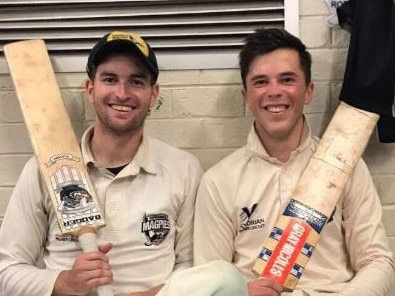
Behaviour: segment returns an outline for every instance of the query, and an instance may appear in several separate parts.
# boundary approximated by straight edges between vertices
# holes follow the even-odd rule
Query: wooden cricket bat
[[[278,219],[269,237],[265,242],[253,269],[258,275],[274,279],[284,287],[285,291],[293,290],[297,284],[308,261],[314,251],[322,231],[334,209],[343,189],[353,170],[355,165],[365,149],[372,132],[379,118],[378,114],[373,113],[356,108],[341,102],[320,141],[315,152],[301,176],[282,214]]]
[[[28,40],[8,44],[4,46],[4,52],[29,134],[37,161],[55,210],[60,230],[64,234],[70,234],[76,236],[84,252],[97,250],[96,231],[106,225],[86,168],[82,158],[81,150],[62,100],[61,95],[45,44],[43,40]],[[98,286],[98,296],[113,296],[109,286]]]

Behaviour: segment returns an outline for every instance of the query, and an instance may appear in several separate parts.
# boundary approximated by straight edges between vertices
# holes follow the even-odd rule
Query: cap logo
[[[107,37],[107,41],[120,40],[128,40],[134,43],[140,50],[144,55],[148,57],[149,55],[149,49],[147,44],[139,35],[132,33],[123,33],[125,32],[114,31]]]

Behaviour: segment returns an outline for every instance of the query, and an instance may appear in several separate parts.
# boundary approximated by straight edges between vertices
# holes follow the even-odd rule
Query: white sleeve
[[[193,266],[193,227],[194,209],[197,191],[203,171],[197,159],[193,161],[189,162],[185,172],[185,199],[178,213],[176,224],[175,254],[175,265],[174,270],[180,270]]]
[[[355,275],[343,289],[337,293],[326,293],[307,289],[303,290],[310,296],[332,295],[341,296],[383,296],[387,295],[394,277],[394,265],[385,230],[381,222],[382,214],[382,208],[377,193],[375,189],[369,172],[364,162],[361,160],[357,164],[352,175],[343,192],[343,219],[344,235],[350,259],[351,268],[355,271]],[[289,295],[298,295],[298,290]]]
[[[356,275],[339,295],[355,296],[385,295],[388,293],[392,281],[394,277],[394,264],[385,230],[381,221],[382,217],[382,207],[369,172],[364,162],[361,160],[357,165],[351,180],[344,192],[345,196],[343,204],[343,213],[346,245],[347,244],[350,256],[351,266],[356,271]]]
[[[43,205],[43,194],[40,188],[40,177],[35,159],[31,159],[25,166],[16,185],[6,210],[5,217],[0,232],[0,295],[10,295],[15,296],[26,295],[26,290],[32,296],[48,296],[52,294],[53,287],[60,270],[54,270],[42,269],[36,266],[37,262],[41,256],[46,237],[48,225],[47,218]]]
[[[231,217],[221,199],[221,195],[218,191],[218,187],[210,178],[206,173],[202,179],[198,192],[195,208],[194,249],[194,265],[200,265],[215,260],[223,260],[229,262],[233,262],[234,246],[234,240],[236,233]]]

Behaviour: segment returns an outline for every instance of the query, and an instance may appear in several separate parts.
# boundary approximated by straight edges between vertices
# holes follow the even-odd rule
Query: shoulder
[[[216,164],[211,167],[205,172],[204,177],[205,181],[218,182],[222,181],[231,183],[234,178],[241,172],[243,167],[249,162],[250,156],[245,146],[236,150],[221,160]]]
[[[22,178],[26,176],[27,177],[30,179],[34,179],[31,177],[35,176],[39,176],[40,172],[39,171],[39,166],[36,157],[32,156],[27,160],[27,161],[24,166],[21,173],[20,177]]]
[[[360,188],[362,186],[368,186],[373,187],[373,183],[371,174],[365,162],[361,157],[356,163],[353,170],[348,183],[348,187],[353,186]]]
[[[202,171],[201,165],[197,157],[190,153],[186,151],[171,145],[155,138],[151,137],[146,137],[150,140],[150,145],[152,148],[156,158],[158,162],[161,166],[170,166],[175,169],[194,169],[200,171]]]

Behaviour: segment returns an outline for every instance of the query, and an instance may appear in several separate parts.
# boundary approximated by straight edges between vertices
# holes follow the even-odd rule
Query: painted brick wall
[[[349,36],[350,34],[339,28],[329,28],[326,24],[326,20],[328,16],[328,6],[324,1],[318,0],[300,0],[300,36],[309,48],[313,56],[313,79],[320,88],[316,94],[315,98],[316,102],[320,107],[316,110],[312,111],[320,121],[326,122],[333,112],[334,108],[338,103],[338,95],[340,91],[347,55]],[[393,252],[395,252],[395,144],[382,144],[378,142],[375,133],[371,138],[363,157],[372,173],[375,184],[380,196],[383,207],[383,219]],[[395,296],[395,285],[392,290],[387,296]]]
[[[239,71],[235,70],[207,70],[163,71],[160,76],[161,94],[163,103],[159,111],[152,113],[146,125],[146,129],[148,133],[194,154],[199,158],[206,169],[228,154],[245,143],[247,133],[252,121],[251,115],[245,107],[240,94],[240,84]],[[325,24],[328,13],[327,5],[322,0],[300,0],[300,36],[309,48],[313,56],[313,78],[315,82],[315,99],[306,109],[306,116],[315,134],[320,135],[325,128],[338,102],[337,98],[341,86],[346,58],[349,34],[339,28],[331,29]],[[0,75],[0,218],[4,213],[8,200],[22,168],[32,152],[30,143],[9,75]],[[384,221],[392,248],[395,253],[395,144],[380,144],[373,135],[364,157],[372,173],[384,207]],[[78,135],[89,125],[93,118],[93,113],[85,98],[83,89],[85,73],[58,73],[57,76],[64,100]],[[389,296],[395,296],[395,287],[392,292]]]

